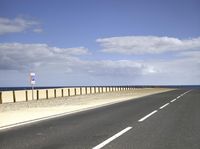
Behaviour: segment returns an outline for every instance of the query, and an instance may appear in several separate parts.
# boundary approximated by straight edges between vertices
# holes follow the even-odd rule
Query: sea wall
[[[63,88],[43,89],[25,90],[21,90],[5,91],[1,91],[0,94],[0,104],[12,102],[28,101],[33,100],[47,99],[63,97],[74,96],[80,95],[93,94],[118,91],[133,89],[133,87],[127,86],[91,86],[89,87],[79,87]]]

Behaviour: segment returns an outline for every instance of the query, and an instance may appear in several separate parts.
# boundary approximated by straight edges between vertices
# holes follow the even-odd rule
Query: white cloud
[[[93,60],[81,59],[81,56],[90,53],[89,50],[83,47],[71,48],[65,48],[53,47],[46,44],[33,44],[11,43],[0,43],[0,70],[2,77],[12,71],[23,72],[23,70],[29,71],[34,67],[39,77],[41,77],[38,82],[43,82],[45,86],[45,80],[48,85],[49,81],[54,85],[54,83],[60,85],[61,83],[64,85],[68,84],[75,85],[106,85],[111,84],[115,85],[120,84],[178,84],[200,84],[200,54],[198,48],[198,39],[184,40],[180,40],[187,48],[183,49],[175,48],[172,50],[176,51],[176,57],[170,58],[171,54],[169,54],[167,59],[161,59],[159,56],[152,60],[148,60],[142,59],[138,60],[128,59],[121,59],[119,58],[115,60],[105,59],[102,56],[100,60]],[[98,55],[86,55],[89,56],[94,56],[99,58]],[[144,54],[148,54],[148,52],[143,51]],[[177,45],[178,41],[173,45]],[[20,79],[24,80],[24,77]]]
[[[153,61],[149,62],[149,65],[153,65],[158,71],[156,74],[151,77],[149,77],[149,80],[151,80],[151,82],[158,82],[155,84],[181,84],[179,85],[186,84],[199,84],[200,82],[200,61],[191,57],[185,57],[180,59],[168,61]]]
[[[29,69],[34,67],[39,66],[42,64],[47,64],[63,62],[71,61],[72,59],[76,61],[76,56],[80,55],[87,54],[87,49],[83,47],[73,48],[65,48],[51,47],[46,44],[32,44],[12,43],[0,43],[0,69],[13,70],[20,70]]]
[[[33,28],[33,32],[39,33],[43,32],[43,29],[41,28],[35,28],[34,30]]]
[[[146,36],[145,36],[128,36],[124,37],[117,37],[105,38],[101,38],[96,40],[103,48],[103,52],[113,53],[128,54],[138,55],[139,54],[157,54],[166,52],[171,51],[175,51],[194,50],[199,50],[200,48],[200,37],[196,38],[188,39],[181,39],[169,37]]]
[[[98,75],[114,77],[122,77],[124,76],[135,77],[139,75],[144,75],[147,73],[154,73],[157,71],[151,66],[150,66],[147,64],[139,62],[137,62],[129,60],[102,60],[98,61],[80,61],[79,67],[80,66],[82,67],[78,68],[87,72],[91,75]]]
[[[185,51],[180,53],[179,52],[178,56],[186,58],[190,58],[191,59],[196,60],[197,63],[197,61],[200,62],[200,51]]]
[[[78,74],[83,77],[84,75],[92,77],[105,77],[109,80],[123,78],[127,78],[128,77],[133,79],[143,75],[149,74],[156,73],[156,69],[152,66],[145,63],[128,60],[97,60],[93,61],[85,60],[81,60],[79,57],[88,53],[88,49],[83,47],[73,48],[65,48],[51,47],[46,44],[33,44],[11,43],[0,43],[0,70],[5,71],[11,70],[24,71],[29,71],[35,69],[44,71],[65,73],[67,75],[74,74],[72,75]]]
[[[42,29],[37,27],[39,24],[39,22],[32,20],[25,19],[21,17],[17,17],[13,19],[5,18],[0,17],[0,35],[11,33],[15,33],[24,31],[28,29],[33,28],[33,31],[36,32],[41,32],[42,30]],[[38,28],[35,28],[36,27]]]
[[[145,61],[123,60],[111,60],[89,61],[85,61],[79,60],[70,64],[69,66],[74,71],[70,72],[74,75],[78,74],[82,76],[88,76],[86,77],[81,77],[76,79],[81,80],[87,81],[92,78],[96,81],[101,83],[126,84],[152,84],[156,85],[157,84],[164,85],[181,84],[179,85],[188,84],[200,84],[200,61],[197,61],[191,57],[183,57],[176,60],[155,60]]]

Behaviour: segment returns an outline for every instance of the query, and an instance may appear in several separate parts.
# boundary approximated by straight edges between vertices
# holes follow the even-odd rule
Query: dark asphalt
[[[172,103],[170,101],[172,100],[188,90],[177,90],[164,93],[157,94],[115,104],[99,108],[48,120],[9,129],[0,132],[0,149],[80,149],[86,149],[91,148],[99,144],[125,128],[129,126],[133,128],[121,136],[117,138],[105,146],[103,148],[124,149],[122,148],[139,149],[189,149],[200,149],[200,90],[193,90],[178,99]],[[159,111],[142,122],[138,122],[139,119],[155,110]],[[170,104],[161,110],[160,111],[159,107],[169,102]]]

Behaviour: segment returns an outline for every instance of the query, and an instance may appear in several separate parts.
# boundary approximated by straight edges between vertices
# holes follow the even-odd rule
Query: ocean
[[[200,85],[118,85],[121,86],[130,86],[136,88],[156,88],[160,87],[169,88],[175,88],[190,89],[200,89]],[[34,89],[43,89],[58,88],[63,88],[78,87],[95,87],[93,86],[35,86]],[[28,90],[33,89],[30,86],[28,87],[0,87],[0,91],[6,91],[21,90]],[[103,86],[106,87],[110,87],[108,86]]]

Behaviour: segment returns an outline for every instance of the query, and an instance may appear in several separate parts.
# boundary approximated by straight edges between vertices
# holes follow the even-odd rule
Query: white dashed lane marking
[[[142,122],[143,121],[149,117],[157,112],[157,110],[154,110],[154,111],[145,116],[139,120],[138,121],[138,122]]]
[[[132,127],[128,127],[126,128],[114,135],[103,142],[96,146],[91,149],[100,149],[112,141],[125,133],[131,129],[132,129]]]
[[[177,100],[176,98],[172,100],[169,102],[173,102]]]
[[[104,141],[98,145],[92,148],[93,149],[100,149],[112,141],[125,133],[131,129],[132,129],[132,127],[128,127],[124,129],[111,137]],[[167,103],[165,104],[159,108],[158,110],[154,110],[154,111],[148,114],[142,118],[138,120],[138,122],[142,122],[143,121],[157,112],[158,112],[159,109],[161,110],[165,107],[169,105],[171,103]],[[169,102],[173,102],[175,101],[186,94],[192,90],[190,90],[188,91],[183,93],[174,99]]]
[[[160,107],[159,109],[162,109],[168,105],[170,104],[168,103],[166,103],[166,104]]]

